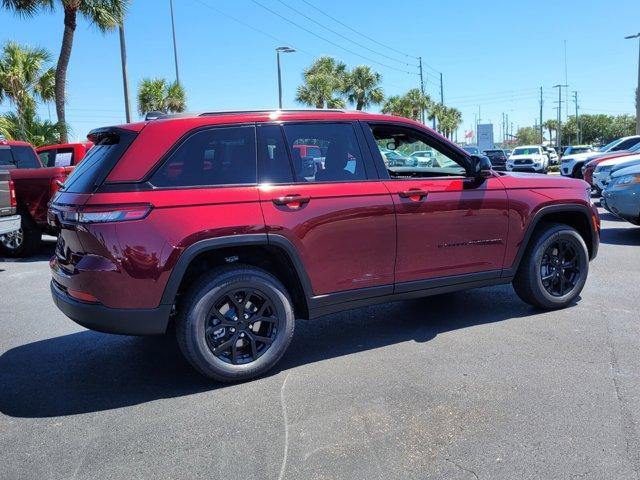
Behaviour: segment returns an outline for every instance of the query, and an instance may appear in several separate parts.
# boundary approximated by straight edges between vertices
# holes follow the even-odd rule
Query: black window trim
[[[370,121],[366,120],[361,122],[363,132],[367,140],[368,146],[371,153],[375,160],[375,164],[378,169],[381,179],[397,181],[408,180],[447,180],[463,178],[475,178],[472,172],[472,168],[470,160],[470,155],[462,153],[455,149],[427,130],[423,130],[412,125],[396,121],[388,121],[380,120]],[[452,160],[457,159],[461,160],[466,173],[466,176],[455,175],[401,178],[394,178],[390,176],[382,158],[381,154],[371,130],[371,127],[376,125],[389,126],[394,126],[415,131],[432,140],[433,144],[426,143],[431,147],[450,157]],[[441,148],[436,148],[432,145],[438,145]]]
[[[149,186],[148,188],[144,187],[140,190],[176,190],[201,189],[240,187],[257,186],[257,177],[258,173],[257,168],[257,131],[255,122],[243,122],[245,123],[223,124],[215,124],[198,127],[190,130],[181,136],[163,156],[154,165],[140,182],[110,182],[109,184],[113,185],[119,183],[128,185],[139,184],[145,184]],[[184,144],[190,137],[203,131],[233,128],[239,127],[252,127],[254,134],[254,142],[256,182],[248,183],[209,185],[167,186],[157,186],[152,183],[151,179],[156,172],[163,166],[166,161],[170,159],[174,152]]]

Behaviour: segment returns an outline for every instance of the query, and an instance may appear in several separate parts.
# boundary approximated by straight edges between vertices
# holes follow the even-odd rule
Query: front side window
[[[37,156],[34,151],[31,147],[23,146],[13,146],[12,149],[17,168],[21,169],[34,168],[39,168],[40,166]]]
[[[52,150],[46,150],[39,153],[38,154],[40,160],[44,167],[50,167],[54,165],[55,155],[56,150],[54,149]]]
[[[221,127],[202,130],[192,134],[177,147],[151,177],[150,183],[158,187],[183,187],[224,185],[255,184],[257,180],[256,165],[255,130],[254,126],[241,126],[239,127]]]
[[[304,124],[289,124],[284,126],[285,134],[290,153],[296,182],[347,182],[367,179],[364,162],[353,127],[350,123],[306,123]]]
[[[625,150],[639,143],[640,143],[640,138],[633,138],[622,141],[610,150],[612,151],[620,151]]]
[[[58,149],[55,154],[53,161],[53,165],[49,165],[51,166],[62,167],[69,166],[73,164],[73,158],[74,150],[70,148],[65,149]]]
[[[451,176],[464,176],[466,172],[462,159],[435,142],[425,134],[411,128],[393,125],[386,125],[369,125],[385,166],[391,179],[400,178]],[[430,152],[426,155],[412,155],[416,152]]]

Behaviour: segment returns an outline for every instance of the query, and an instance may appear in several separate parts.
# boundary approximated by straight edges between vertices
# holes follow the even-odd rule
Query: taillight
[[[17,206],[17,201],[16,197],[15,186],[13,180],[9,180],[9,186],[10,206],[12,208],[16,208]]]
[[[82,207],[76,210],[71,209],[67,210],[62,210],[60,213],[62,221],[74,223],[101,223],[127,221],[138,220],[145,218],[153,207],[147,203],[142,205],[119,205],[97,206],[88,206]]]

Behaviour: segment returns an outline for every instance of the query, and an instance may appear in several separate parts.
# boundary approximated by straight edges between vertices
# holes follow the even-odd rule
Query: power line
[[[322,23],[307,15],[303,12],[288,4],[282,0],[277,1],[291,10],[301,16],[329,31],[338,36],[357,45],[362,48],[377,55],[381,56],[387,59],[394,61],[403,65],[412,67],[415,65],[407,63],[403,60],[399,60],[396,58],[385,54],[370,48],[367,46],[348,37],[337,31],[330,28]]]
[[[259,6],[274,15],[280,18],[302,30],[330,44],[356,56],[360,57],[368,61],[385,67],[393,70],[412,75],[417,75],[417,72],[411,72],[383,63],[354,51],[335,42],[305,27],[298,24],[292,20],[277,12],[261,3],[256,0],[250,0],[255,4]]]
[[[317,56],[316,54],[312,53],[292,44],[292,43],[280,38],[275,36],[270,33],[256,27],[221,10],[201,0],[192,0],[207,8],[246,27],[274,40],[278,42],[278,43],[290,45],[300,52],[313,57]]]
[[[418,59],[418,57],[414,55],[411,55],[396,49],[396,48],[386,45],[371,37],[351,27],[340,20],[332,16],[306,0],[301,0],[306,4],[319,12],[334,21],[355,33],[380,46],[410,58]]]

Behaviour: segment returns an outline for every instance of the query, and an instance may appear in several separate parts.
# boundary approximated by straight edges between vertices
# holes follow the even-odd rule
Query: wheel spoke
[[[236,335],[233,335],[232,337],[215,348],[213,350],[213,354],[217,356],[218,356],[226,351],[236,343],[237,339]]]
[[[256,342],[252,335],[248,335],[250,341],[252,356],[254,360],[258,358],[258,354]]]
[[[259,336],[261,335],[257,335],[254,333],[250,333],[252,334],[248,334],[257,342],[258,342],[262,343],[266,345],[270,345],[273,341],[273,339],[269,337]]]

